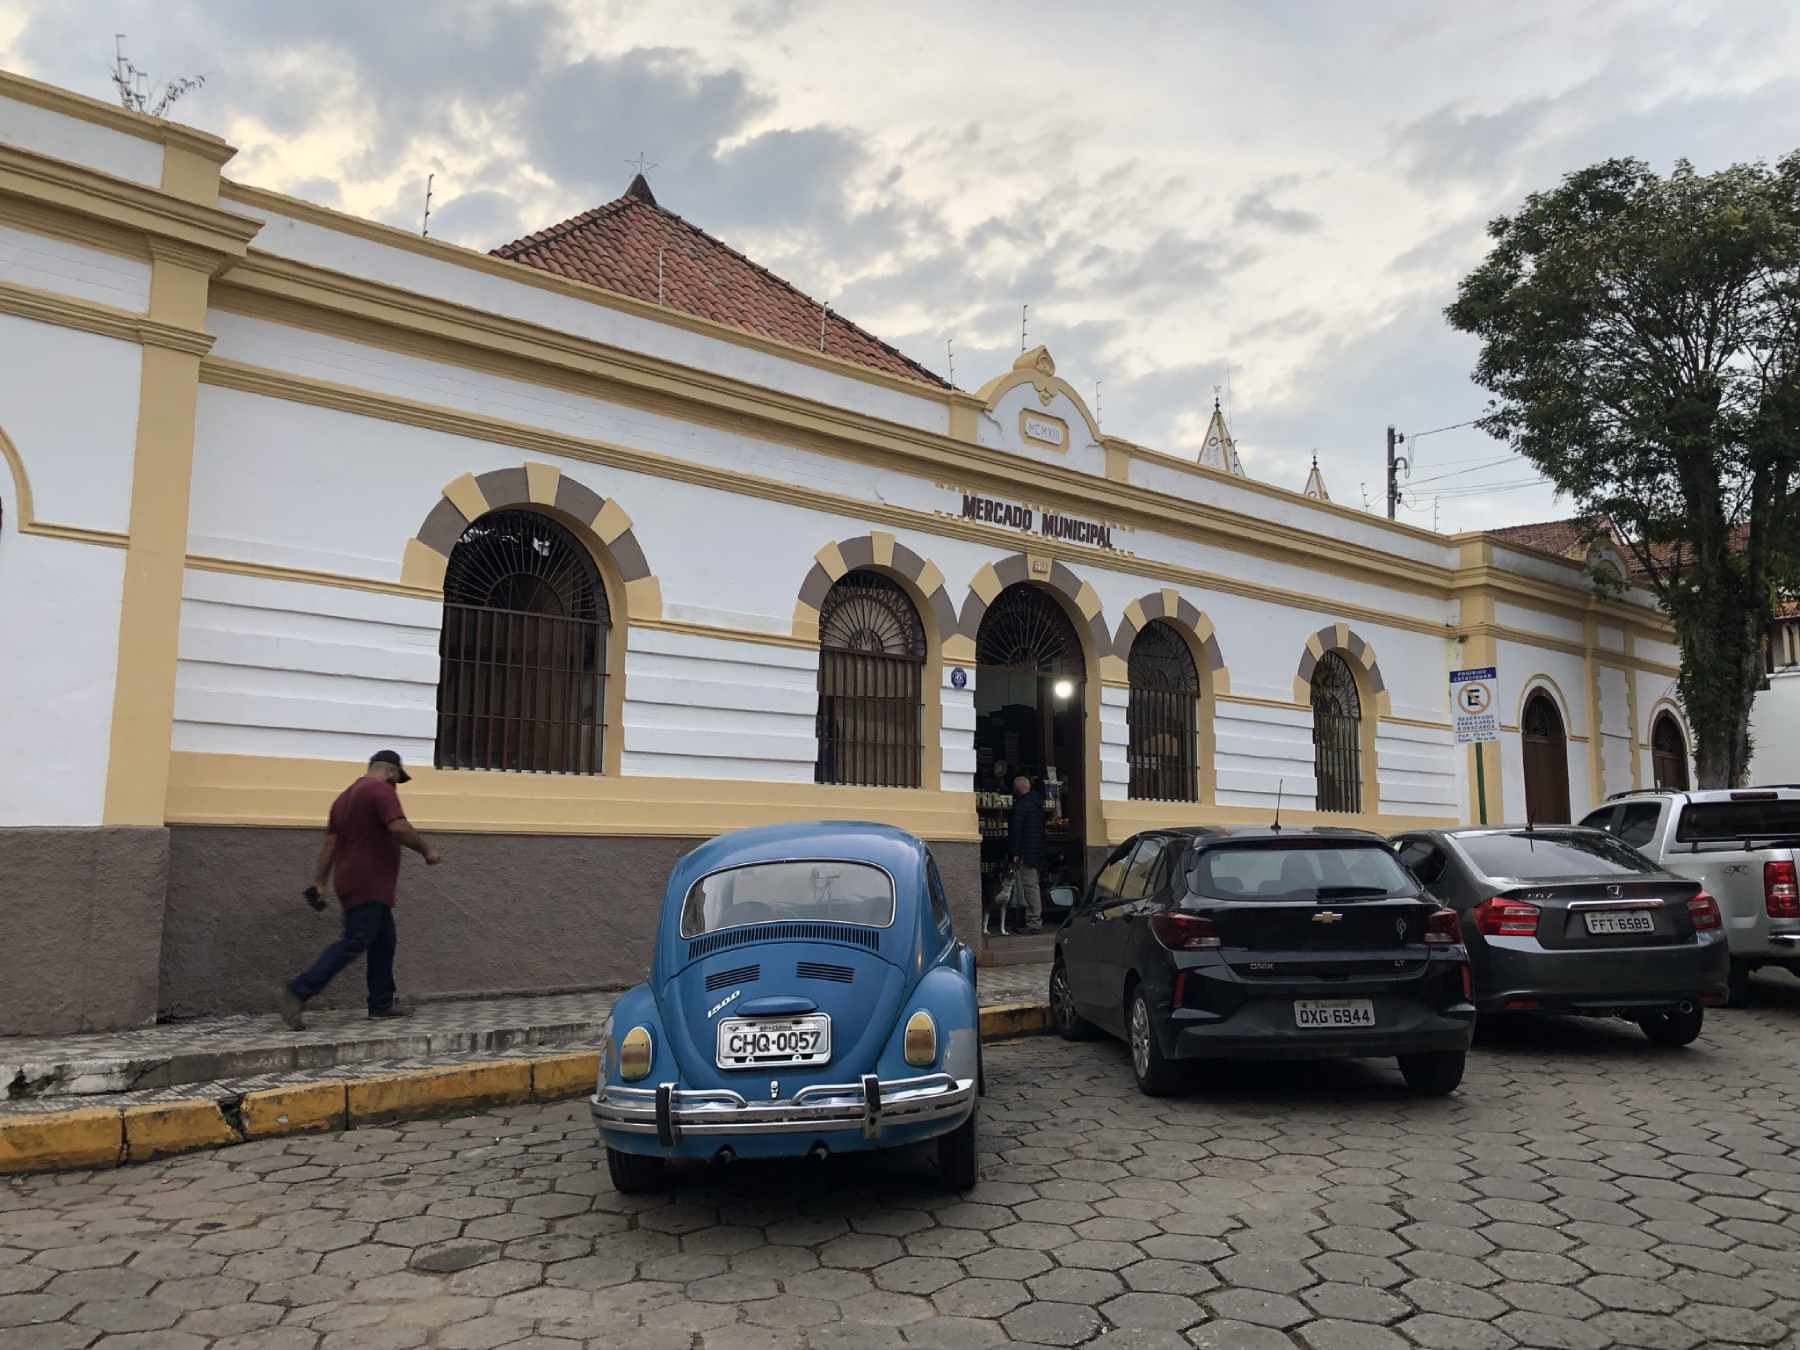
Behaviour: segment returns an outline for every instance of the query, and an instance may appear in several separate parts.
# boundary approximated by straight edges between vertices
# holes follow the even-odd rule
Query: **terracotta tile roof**
[[[1527,548],[1560,556],[1574,556],[1582,547],[1592,527],[1592,523],[1582,517],[1497,528],[1485,531],[1488,536]]]
[[[642,300],[658,303],[754,334],[813,351],[819,350],[821,304],[722,242],[659,204],[640,173],[621,198],[491,251],[495,255]],[[834,312],[826,318],[825,353],[889,375],[942,388],[950,387],[940,377]],[[662,251],[662,294],[658,294],[658,251]]]

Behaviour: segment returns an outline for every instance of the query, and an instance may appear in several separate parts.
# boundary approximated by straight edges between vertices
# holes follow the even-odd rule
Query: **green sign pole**
[[[1478,740],[1475,744],[1475,766],[1477,779],[1478,797],[1479,823],[1485,826],[1488,822],[1487,796],[1485,786],[1484,759],[1483,755],[1484,743]]]

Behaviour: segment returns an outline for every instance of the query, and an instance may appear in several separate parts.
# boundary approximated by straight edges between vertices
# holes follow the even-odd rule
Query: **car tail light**
[[[1473,1000],[1472,972],[1470,964],[1466,961],[1461,966],[1461,977],[1464,1000],[1468,1002]]]
[[[1450,908],[1439,908],[1426,917],[1424,942],[1433,945],[1453,945],[1461,942],[1461,932],[1458,914]]]
[[[1722,925],[1721,915],[1715,899],[1707,892],[1701,891],[1687,901],[1695,930],[1702,931],[1719,929]]]
[[[1535,905],[1502,897],[1492,897],[1475,907],[1473,914],[1477,930],[1485,936],[1535,936],[1540,911]]]
[[[1162,911],[1151,917],[1150,926],[1154,935],[1163,946],[1173,951],[1218,949],[1221,945],[1214,922],[1207,917],[1172,911]]]
[[[626,1034],[619,1045],[619,1067],[621,1079],[636,1080],[645,1077],[650,1072],[654,1057],[653,1044],[649,1029],[638,1025]]]
[[[1795,862],[1789,861],[1766,861],[1764,868],[1766,913],[1771,917],[1784,918],[1800,918],[1800,883],[1797,879]]]
[[[919,1009],[908,1019],[903,1036],[903,1055],[908,1066],[921,1068],[931,1066],[937,1059],[937,1040],[935,1024],[929,1013]]]

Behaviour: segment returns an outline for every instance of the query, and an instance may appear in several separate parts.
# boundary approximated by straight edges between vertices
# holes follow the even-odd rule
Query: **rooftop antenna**
[[[1365,511],[1370,511],[1371,504],[1365,481],[1359,484],[1362,494]]]
[[[953,339],[946,337],[946,347],[948,367],[948,381],[953,387],[955,383]]]
[[[819,342],[819,349],[821,353],[826,351],[827,322],[829,314],[829,302],[822,302]]]
[[[1273,832],[1279,833],[1281,829],[1280,814],[1284,790],[1284,779],[1278,779],[1278,795],[1274,821],[1272,827]]]
[[[1439,532],[1439,509],[1441,502],[1441,497],[1434,497],[1433,502],[1433,532]]]
[[[428,174],[425,195],[424,211],[421,232],[422,236],[429,237],[429,221],[433,192],[435,173]]]
[[[1028,316],[1031,305],[1027,304],[1022,305],[1021,326],[1021,345],[1020,349],[1022,354],[1026,351],[1026,347],[1028,328]]]
[[[115,36],[115,61],[111,76],[122,107],[128,110],[160,118],[165,117],[171,107],[188,93],[205,85],[205,75],[178,78],[154,89],[149,86],[147,72],[136,67],[123,52],[124,34],[118,32]]]
[[[1096,379],[1095,390],[1095,398],[1094,415],[1096,427],[1101,424],[1102,408],[1102,381]]]

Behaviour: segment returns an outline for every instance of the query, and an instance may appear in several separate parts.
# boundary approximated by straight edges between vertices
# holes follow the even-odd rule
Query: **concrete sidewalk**
[[[597,991],[540,997],[432,1002],[402,1021],[378,1021],[347,1011],[309,1012],[305,1031],[290,1031],[274,1015],[233,1015],[102,1034],[0,1040],[0,1173],[127,1161],[274,1134],[330,1129],[512,1101],[551,1100],[592,1090],[598,1041],[617,993]],[[1018,965],[980,971],[983,1035],[990,1040],[1042,1030],[1048,966]]]

